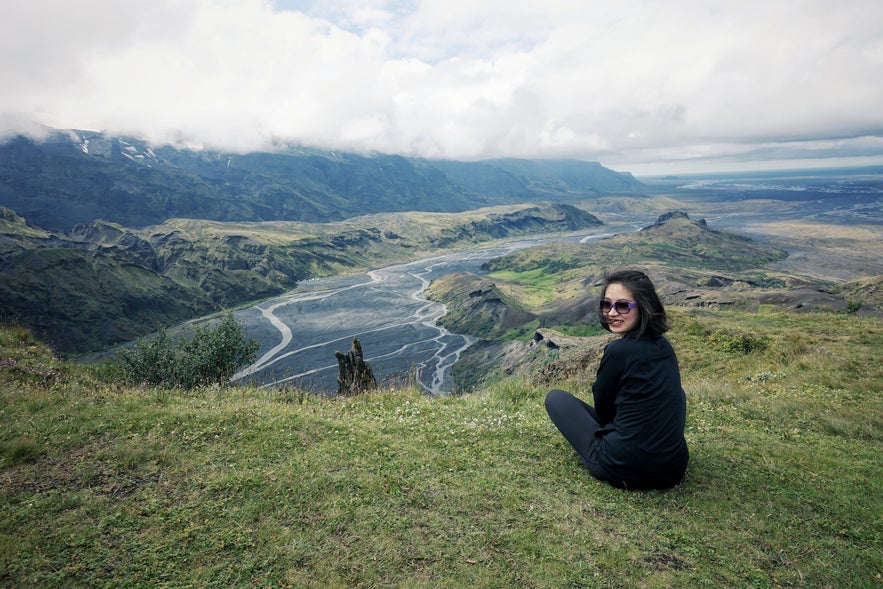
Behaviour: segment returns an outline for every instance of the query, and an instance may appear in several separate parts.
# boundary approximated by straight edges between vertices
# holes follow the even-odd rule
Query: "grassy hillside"
[[[84,370],[58,361],[23,328],[0,328],[0,585],[11,587],[131,586],[136,587],[747,587],[879,587],[883,578],[883,367],[883,319],[838,313],[741,312],[674,308],[671,339],[679,355],[689,400],[687,435],[693,457],[684,483],[669,492],[627,493],[592,480],[547,418],[541,403],[546,389],[559,384],[586,394],[594,366],[564,384],[502,378],[480,393],[462,397],[428,398],[409,387],[339,400],[306,396],[295,390],[215,389],[194,392],[117,388]]]
[[[504,376],[531,374],[567,375],[596,355],[604,339],[587,337],[606,333],[599,324],[595,307],[602,278],[609,269],[632,266],[649,272],[666,306],[737,309],[756,313],[774,309],[796,312],[836,312],[883,317],[883,247],[878,228],[823,224],[816,221],[753,222],[750,231],[757,239],[729,231],[712,229],[702,220],[696,221],[677,209],[660,215],[656,222],[637,230],[583,243],[552,242],[510,253],[487,262],[488,275],[454,274],[435,279],[425,293],[428,298],[444,303],[448,312],[438,322],[454,332],[475,335],[480,340],[463,352],[450,372],[458,391],[471,391]],[[669,199],[661,197],[652,200],[658,205],[667,204]],[[631,206],[631,199],[621,199],[620,204]]]

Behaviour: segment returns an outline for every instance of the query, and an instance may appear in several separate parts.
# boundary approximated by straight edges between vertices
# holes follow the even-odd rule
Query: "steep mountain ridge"
[[[437,161],[381,154],[367,155],[327,152],[295,146],[280,146],[271,152],[241,154],[150,145],[144,141],[83,131],[54,131],[41,141],[19,136],[0,144],[0,206],[6,206],[35,225],[53,231],[67,232],[79,224],[101,219],[130,227],[146,227],[174,218],[195,218],[231,222],[285,221],[332,222],[372,213],[413,211],[460,212],[487,206],[544,200],[566,202],[609,193],[640,194],[644,186],[628,174],[619,174],[596,163],[565,160],[550,161],[496,160],[481,162]]]

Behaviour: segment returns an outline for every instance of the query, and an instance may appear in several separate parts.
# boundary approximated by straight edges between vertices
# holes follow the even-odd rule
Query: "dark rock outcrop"
[[[643,228],[642,231],[662,226],[667,222],[673,219],[683,219],[692,221],[686,212],[678,210],[675,210],[664,213],[657,218],[656,222],[649,226]],[[707,228],[707,223],[704,218],[694,222],[702,228]]]
[[[377,383],[370,366],[364,359],[361,345],[358,339],[353,338],[351,350],[345,354],[339,351],[335,353],[339,366],[338,387],[337,394],[343,396],[350,396],[363,393],[376,388]]]

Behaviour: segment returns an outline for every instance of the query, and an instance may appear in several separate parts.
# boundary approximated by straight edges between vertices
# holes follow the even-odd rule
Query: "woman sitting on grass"
[[[651,281],[643,272],[622,270],[606,277],[598,310],[602,327],[622,337],[609,343],[604,351],[593,386],[594,408],[563,389],[550,390],[544,403],[551,420],[577,452],[591,475],[616,487],[630,489],[664,489],[676,485],[684,477],[689,457],[685,438],[686,398],[682,388],[676,354],[663,333],[668,330],[667,315]]]

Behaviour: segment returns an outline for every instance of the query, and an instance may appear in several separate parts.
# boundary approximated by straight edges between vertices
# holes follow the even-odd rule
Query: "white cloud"
[[[0,9],[0,127],[17,130],[32,122],[63,128],[88,128],[139,135],[155,141],[181,141],[227,149],[254,150],[276,139],[320,146],[449,158],[522,157],[576,157],[630,170],[711,167],[759,157],[822,158],[845,156],[883,163],[883,45],[883,4],[875,0],[797,0],[790,2],[675,0],[669,1],[513,0],[504,4],[458,0],[315,0],[155,0],[146,4],[105,0],[5,2]]]

